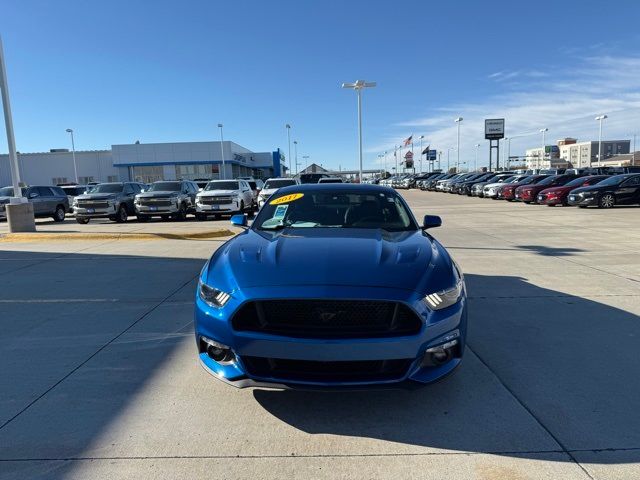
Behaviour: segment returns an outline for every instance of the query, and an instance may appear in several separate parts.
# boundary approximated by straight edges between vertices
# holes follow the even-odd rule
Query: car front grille
[[[173,202],[167,198],[144,198],[139,200],[139,204],[143,206],[147,206],[166,207],[172,206]]]
[[[371,338],[405,336],[418,334],[422,326],[422,322],[415,312],[405,305],[398,302],[362,300],[264,300],[245,303],[232,318],[232,327],[238,331],[250,331],[299,338]]]
[[[199,199],[200,203],[208,205],[215,205],[232,203],[233,199],[232,197],[221,197],[223,196],[215,197],[210,197],[204,196]]]
[[[273,378],[289,381],[328,382],[359,382],[393,380],[404,378],[412,362],[412,359],[374,360],[362,361],[316,361],[283,359],[247,356],[242,356],[241,360],[249,375],[254,377]]]
[[[108,201],[94,201],[82,200],[78,200],[78,204],[77,206],[81,208],[96,208],[100,209],[103,208],[107,208],[110,206],[109,205]]]

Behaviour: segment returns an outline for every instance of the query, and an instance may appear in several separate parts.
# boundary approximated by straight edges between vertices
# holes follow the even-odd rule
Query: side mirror
[[[247,219],[246,215],[242,214],[237,214],[239,215],[233,215],[230,220],[232,225],[237,226],[243,228],[247,228]]]
[[[31,192],[28,197],[28,198],[32,199],[37,197],[40,195],[36,192]]]
[[[442,223],[441,217],[433,215],[425,215],[422,228],[424,230],[432,228],[439,227],[443,224]]]

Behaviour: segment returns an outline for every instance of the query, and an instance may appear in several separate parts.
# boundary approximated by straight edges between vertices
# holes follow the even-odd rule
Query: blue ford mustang
[[[329,184],[312,185],[307,184],[281,188],[269,199],[248,229],[245,216],[233,216],[232,223],[245,227],[244,231],[220,247],[205,265],[201,273],[196,295],[195,330],[200,362],[214,376],[237,387],[322,388],[427,383],[434,381],[453,371],[461,362],[466,336],[466,293],[462,273],[441,244],[425,231],[440,224],[440,217],[426,216],[421,228],[403,199],[392,189],[373,185]]]

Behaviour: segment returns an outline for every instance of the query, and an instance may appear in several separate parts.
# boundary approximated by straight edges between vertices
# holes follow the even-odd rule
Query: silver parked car
[[[235,180],[216,180],[210,181],[196,197],[196,218],[199,220],[204,220],[211,215],[217,217],[223,214],[234,214],[252,210],[255,202],[254,195],[248,180],[237,179]]]

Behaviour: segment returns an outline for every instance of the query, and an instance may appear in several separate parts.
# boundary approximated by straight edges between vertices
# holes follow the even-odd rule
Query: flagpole
[[[420,159],[420,172],[418,173],[422,174],[423,167],[422,165],[423,147],[423,135],[421,135],[420,138],[420,150],[421,154]]]
[[[399,174],[398,173],[398,159],[397,154],[398,150],[398,146],[395,146],[394,149],[395,167],[395,175]]]
[[[412,160],[414,160],[414,149],[413,134],[411,136],[411,146]],[[415,162],[413,165],[413,174],[415,174]]]

